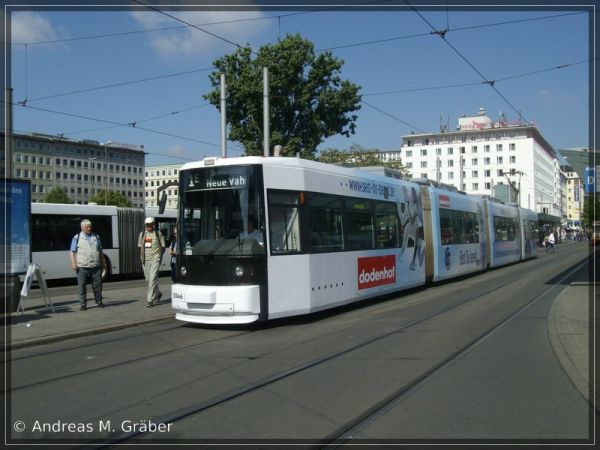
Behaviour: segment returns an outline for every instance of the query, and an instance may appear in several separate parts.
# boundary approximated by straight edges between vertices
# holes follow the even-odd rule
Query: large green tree
[[[355,132],[357,115],[350,114],[360,108],[359,86],[341,78],[342,61],[326,51],[316,56],[313,43],[297,35],[290,35],[274,44],[262,46],[256,54],[247,46],[214,61],[215,71],[208,76],[215,90],[203,96],[220,110],[220,74],[225,73],[227,92],[226,99],[227,121],[230,126],[229,139],[243,144],[247,155],[263,155],[263,67],[269,68],[270,143],[272,148],[276,145],[283,145],[283,155],[294,155],[298,153],[305,158],[313,159],[318,145],[327,137],[340,134],[348,137]]]
[[[96,203],[99,205],[110,205],[122,207],[132,207],[133,205],[131,201],[125,196],[119,192],[101,190],[95,195],[90,197],[89,201]],[[105,200],[105,195],[106,197],[106,203]]]
[[[70,204],[74,202],[69,198],[67,191],[63,188],[59,186],[56,186],[50,190],[44,197],[43,201],[46,203],[53,203]]]

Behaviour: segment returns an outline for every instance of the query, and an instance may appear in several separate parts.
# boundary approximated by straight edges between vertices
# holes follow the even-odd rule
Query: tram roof
[[[205,160],[186,163],[180,168],[180,172],[186,170],[208,167],[236,165],[259,165],[276,167],[303,168],[322,172],[333,173],[341,175],[371,179],[384,180],[389,183],[401,181],[407,183],[413,183],[413,180],[405,179],[400,179],[369,170],[360,170],[363,168],[352,168],[294,157],[272,156],[268,157],[260,156],[244,156],[229,158],[215,157],[205,158]]]

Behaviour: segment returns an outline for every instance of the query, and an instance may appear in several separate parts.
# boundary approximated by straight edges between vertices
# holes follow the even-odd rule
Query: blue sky
[[[555,149],[589,145],[589,107],[594,93],[589,90],[590,41],[588,13],[554,8],[495,10],[483,6],[464,11],[451,6],[437,11],[393,11],[380,11],[375,7],[363,7],[361,11],[324,11],[293,15],[299,11],[167,11],[171,14],[242,46],[248,42],[255,50],[290,33],[298,33],[314,42],[316,50],[345,46],[331,50],[336,57],[343,59],[342,77],[360,85],[364,103],[358,114],[356,135],[330,137],[319,148],[347,149],[353,144],[385,150],[399,149],[402,136],[414,130],[438,131],[441,117],[454,130],[461,115],[474,115],[482,106],[495,121],[502,112],[516,122],[519,110],[526,121],[533,122]],[[104,11],[88,9],[15,12],[11,15],[12,44],[9,49],[14,103],[26,101],[29,108],[14,106],[14,131],[59,134],[72,138],[143,145],[147,154],[146,165],[177,163],[220,154],[220,120],[218,111],[201,97],[211,89],[208,76],[213,60],[236,50],[233,45],[190,27],[156,31],[151,30],[184,26],[172,18],[140,6],[134,11]],[[445,37],[455,50],[437,35],[411,36],[431,32],[430,24],[437,29],[449,29]],[[240,156],[240,144],[229,142],[228,156]],[[482,74],[487,80],[496,80],[496,91],[483,82]],[[127,124],[136,122],[136,128],[108,123]],[[114,36],[81,38],[127,32]],[[107,89],[103,86],[128,83]],[[82,89],[86,92],[61,95]],[[85,116],[98,121],[73,116]]]

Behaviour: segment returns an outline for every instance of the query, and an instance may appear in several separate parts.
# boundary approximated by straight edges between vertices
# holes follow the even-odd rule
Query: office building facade
[[[31,180],[31,202],[43,202],[47,193],[57,186],[65,189],[71,201],[80,204],[88,204],[92,196],[102,191],[111,192],[119,192],[129,199],[134,207],[144,207],[144,177],[145,155],[142,146],[110,142],[104,144],[90,140],[75,140],[62,137],[37,133],[21,134],[14,133],[12,151],[12,178]]]
[[[179,169],[183,164],[171,164],[167,165],[148,166],[145,171],[145,206],[158,206],[159,197],[158,192],[159,188],[169,183],[177,183]],[[178,186],[174,185],[163,189],[167,196],[166,208],[177,208],[178,204]]]

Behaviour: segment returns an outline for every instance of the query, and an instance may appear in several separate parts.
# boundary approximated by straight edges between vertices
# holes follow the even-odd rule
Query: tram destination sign
[[[188,191],[220,190],[225,189],[240,189],[246,187],[247,183],[247,175],[230,175],[216,174],[210,177],[190,177],[190,181],[188,185]]]

